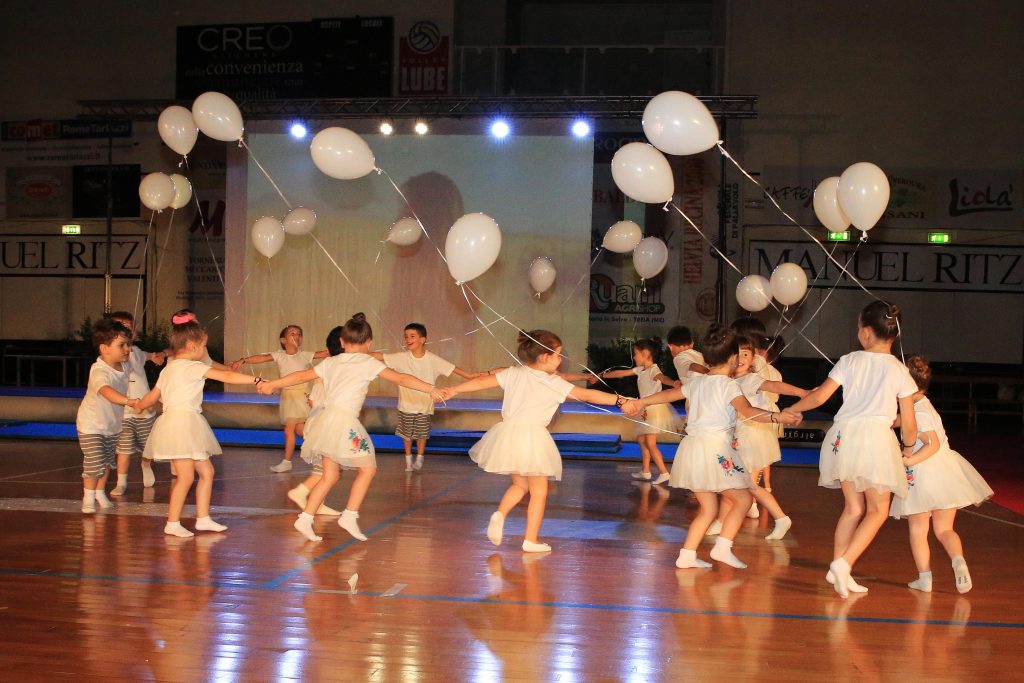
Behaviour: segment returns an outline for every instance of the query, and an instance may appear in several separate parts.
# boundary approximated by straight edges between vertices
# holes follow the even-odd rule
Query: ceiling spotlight
[[[388,121],[384,121],[380,124],[379,129],[380,133],[384,135],[390,135],[394,132],[394,128],[392,124]]]
[[[292,136],[297,139],[301,139],[305,137],[308,131],[306,127],[303,123],[299,122],[294,122],[290,127],[289,131]]]
[[[497,119],[491,124],[490,131],[495,138],[502,139],[509,135],[511,130],[509,125],[504,119]]]
[[[591,131],[590,125],[584,120],[578,120],[573,123],[571,130],[574,135],[581,138],[589,135]]]
[[[417,121],[414,126],[414,132],[420,135],[424,135],[429,132],[429,128],[425,121]]]

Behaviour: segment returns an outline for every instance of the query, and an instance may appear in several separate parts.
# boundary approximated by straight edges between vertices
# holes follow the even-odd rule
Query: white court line
[[[1020,528],[1024,528],[1024,524],[1019,523],[995,517],[964,508],[959,511],[962,512],[1005,524]]]
[[[16,475],[0,478],[0,481],[8,481],[20,478],[49,473],[73,469],[80,469],[81,465],[70,466],[64,467]],[[76,483],[74,482],[59,482],[62,483]]]

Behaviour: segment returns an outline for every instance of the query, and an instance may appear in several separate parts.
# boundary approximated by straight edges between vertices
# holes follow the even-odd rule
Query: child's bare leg
[[[732,551],[733,542],[736,534],[741,526],[751,502],[751,492],[747,489],[725,489],[721,494],[724,501],[728,501],[731,505],[722,524],[722,530],[710,553],[712,558],[738,569],[744,569],[747,565],[737,558]]]
[[[412,460],[412,441],[409,437],[402,436],[406,463],[406,472],[413,471]]]
[[[228,527],[215,521],[210,516],[210,505],[215,472],[215,468],[211,460],[196,461],[194,466],[199,475],[199,482],[196,489],[196,503],[197,513],[196,530],[222,532]]]
[[[719,511],[719,501],[717,492],[694,492],[700,506],[697,514],[689,526],[683,548],[687,550],[696,551],[708,528],[715,519]]]
[[[414,464],[414,469],[418,470],[422,469],[426,442],[426,439],[416,439],[417,451],[417,455],[416,460]]]
[[[857,492],[852,482],[845,481],[841,483],[846,501],[846,506],[837,526],[835,540],[836,557],[830,565],[831,577],[834,581],[834,588],[839,595],[845,598],[851,589],[851,572],[853,564],[868,547],[887,517],[889,509],[890,493],[870,488],[861,493]],[[845,540],[845,550],[841,545]],[[851,532],[851,525],[855,525]]]
[[[195,472],[194,463],[191,459],[183,458],[173,461],[177,475],[171,489],[169,502],[167,523],[164,530],[165,534],[183,537],[190,537],[195,535],[180,525],[180,518],[186,498],[193,484]]]
[[[293,457],[296,444],[296,423],[290,422],[284,426],[285,445],[284,450],[283,459],[287,461],[291,461]]]
[[[925,512],[910,515],[908,521],[910,547],[919,575],[917,579],[907,584],[909,588],[925,592],[932,592],[932,574],[930,566],[930,549],[928,539],[928,535],[931,524],[931,512]]]
[[[865,509],[864,494],[856,491],[853,486],[844,482],[842,486],[844,497],[844,508],[837,523],[834,535],[834,547],[833,558],[837,559],[843,556],[849,546],[852,537],[864,515]]]
[[[304,511],[308,515],[314,515],[329,492],[340,479],[340,466],[334,461],[327,458],[322,458],[323,474],[319,479],[311,488]]]
[[[962,543],[960,538],[953,528],[956,513],[956,509],[934,510],[932,516],[933,528],[936,536],[940,541],[951,559],[956,582],[956,587],[959,593],[965,593],[971,590],[972,582],[963,553]]]
[[[116,463],[117,483],[112,491],[110,495],[115,496],[122,496],[126,492],[127,486],[127,478],[129,470],[130,458],[131,453],[116,453]]]
[[[646,441],[649,460],[652,459],[660,474],[667,474],[668,470],[666,466],[661,452],[657,444],[657,434],[646,434],[639,437],[644,441]]]
[[[539,544],[538,536],[545,512],[548,489],[548,478],[544,476],[529,476],[527,481],[530,497],[528,505],[525,535],[525,540],[531,543]]]
[[[640,435],[638,438],[638,444],[640,448],[642,456],[642,472],[649,475],[650,471],[651,454],[646,437],[648,435]]]
[[[763,471],[763,486],[768,492],[772,492],[772,488],[770,478],[771,466],[766,466]]]
[[[376,472],[376,467],[360,467],[351,488],[346,508],[339,519],[338,524],[355,538],[361,541],[368,539],[361,531],[358,524],[358,512]]]
[[[519,503],[529,490],[529,485],[526,477],[516,474],[511,475],[512,483],[503,496],[502,500],[500,501],[498,511],[506,518],[510,513]]]

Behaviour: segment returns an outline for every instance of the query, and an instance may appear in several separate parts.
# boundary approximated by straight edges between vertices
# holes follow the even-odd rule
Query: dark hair
[[[134,317],[132,313],[122,310],[114,311],[107,314],[104,317],[115,320],[126,320],[134,323]]]
[[[279,335],[279,340],[284,338],[290,329],[298,329],[301,335],[303,332],[301,326],[292,324],[285,326],[281,331]],[[280,343],[281,348],[285,350],[285,345],[282,343]]]
[[[667,343],[674,346],[686,346],[694,344],[693,334],[689,328],[685,326],[674,326],[669,331],[667,335]]]
[[[758,318],[751,316],[746,316],[733,321],[730,327],[737,335],[747,337],[750,341],[755,352],[766,348],[766,341],[768,337],[767,331],[763,322]]]
[[[341,326],[335,326],[328,334],[326,340],[326,346],[331,356],[339,355],[344,352],[344,349],[341,342],[343,327]]]
[[[661,350],[661,342],[659,338],[653,337],[654,338],[638,340],[634,344],[634,348],[649,352],[652,358],[656,359]]]
[[[94,347],[98,349],[100,345],[110,345],[114,343],[118,337],[124,336],[130,340],[131,332],[127,327],[107,316],[96,321],[93,326],[91,336],[91,341]]]
[[[425,338],[427,337],[427,332],[426,327],[422,324],[417,322],[413,322],[406,325],[403,331],[407,331],[412,330],[416,331],[419,335]]]
[[[720,366],[726,364],[731,356],[739,354],[739,348],[736,333],[730,328],[725,327],[716,323],[710,326],[702,342],[702,352],[708,367]]]
[[[894,340],[899,334],[901,318],[899,306],[881,300],[877,300],[870,303],[861,311],[858,322],[859,326],[870,329],[878,339],[886,341]]]
[[[186,323],[172,324],[168,337],[172,350],[176,352],[185,348],[189,342],[200,343],[207,338],[207,334],[201,325],[195,319],[191,319]]]
[[[366,320],[365,314],[358,312],[353,315],[343,326],[341,332],[341,338],[345,343],[356,344],[361,344],[373,338],[373,334],[371,326]]]
[[[932,371],[928,362],[922,355],[912,355],[906,359],[906,364],[909,370],[911,376],[920,390],[926,392],[929,387],[932,375]]]
[[[517,357],[526,364],[532,364],[543,354],[553,353],[556,348],[563,345],[562,340],[553,332],[541,329],[537,329],[528,332],[520,331],[517,338]]]
[[[752,339],[748,336],[736,334],[736,338],[737,344],[737,348],[741,350],[744,349],[748,349],[755,353],[757,350]]]
[[[784,338],[780,335],[778,335],[767,339],[766,358],[767,363],[774,364],[778,361],[786,345]]]

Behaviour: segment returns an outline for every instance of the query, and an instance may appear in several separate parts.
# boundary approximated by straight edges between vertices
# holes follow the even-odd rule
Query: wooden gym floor
[[[179,540],[162,534],[170,477],[166,466],[157,465],[157,487],[143,491],[136,460],[128,496],[111,511],[86,516],[79,512],[81,454],[73,442],[0,440],[0,681],[104,680],[541,681],[828,680],[973,681],[1019,680],[1024,666],[1024,605],[1019,597],[1024,544],[1024,518],[992,504],[957,515],[975,587],[968,595],[956,594],[948,559],[933,538],[934,593],[920,594],[904,587],[916,574],[906,538],[906,522],[889,521],[853,573],[871,592],[843,600],[823,581],[842,496],[817,487],[814,468],[776,467],[772,485],[795,526],[784,542],[765,542],[770,519],[748,520],[734,548],[750,569],[675,570],[673,563],[694,511],[686,492],[630,483],[635,464],[566,461],[564,480],[552,489],[542,536],[555,547],[548,556],[522,554],[523,509],[508,519],[504,546],[494,548],[482,533],[508,479],[480,472],[465,456],[430,456],[422,473],[405,474],[402,456],[384,453],[360,521],[370,541],[354,541],[329,518],[317,518],[322,543],[305,543],[291,527],[296,513],[284,493],[306,476],[306,467],[281,475],[268,472],[279,451],[230,448],[216,460],[215,517],[231,529]],[[346,475],[327,501],[342,508],[351,475]],[[348,591],[351,575],[359,574],[355,593]]]

